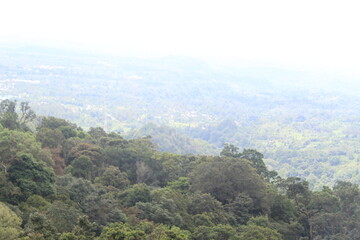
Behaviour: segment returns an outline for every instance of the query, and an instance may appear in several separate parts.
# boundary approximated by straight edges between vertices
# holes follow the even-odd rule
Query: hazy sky
[[[23,0],[5,0],[0,3],[0,38],[4,41],[15,41],[29,43],[41,43],[58,44],[105,52],[165,55],[173,54],[224,59],[234,59],[249,63],[270,63],[275,65],[347,70],[354,71],[360,66],[360,22],[360,1],[324,1],[266,0],[262,1],[250,0],[243,1],[179,0],[126,0],[104,0],[98,1],[84,0]]]

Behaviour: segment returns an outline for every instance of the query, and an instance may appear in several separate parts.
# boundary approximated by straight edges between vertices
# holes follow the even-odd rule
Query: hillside
[[[192,240],[241,240],[346,239],[357,240],[359,235],[360,224],[360,190],[359,185],[339,180],[332,188],[324,186],[320,191],[311,190],[307,181],[296,177],[282,178],[274,171],[269,170],[263,160],[263,155],[255,149],[246,149],[242,151],[234,145],[225,145],[219,156],[160,153],[148,138],[125,139],[115,132],[107,133],[101,128],[97,127],[85,131],[69,121],[53,117],[36,117],[31,108],[19,108],[27,104],[5,100],[0,102],[0,239],[43,240],[145,240],[163,239]],[[172,134],[171,130],[163,130],[162,135]]]
[[[309,180],[312,186],[332,185],[337,180],[348,180],[359,184],[359,115],[360,98],[357,93],[360,85],[356,84],[349,85],[352,79],[340,79],[330,75],[311,74],[297,70],[292,71],[272,68],[246,68],[213,66],[196,59],[172,56],[163,58],[123,58],[112,56],[102,56],[65,51],[61,49],[29,48],[1,48],[0,71],[0,95],[2,99],[8,98],[31,102],[31,107],[41,115],[51,115],[73,121],[85,129],[94,126],[101,126],[107,131],[115,131],[125,135],[140,137],[150,135],[158,143],[159,149],[177,153],[218,153],[225,143],[231,143],[243,148],[255,148],[264,153],[266,163],[283,176],[300,176]],[[166,129],[169,137],[163,138],[159,127]],[[329,80],[325,84],[322,78]]]

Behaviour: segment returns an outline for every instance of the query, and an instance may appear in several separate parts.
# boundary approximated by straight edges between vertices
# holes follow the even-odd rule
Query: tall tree
[[[8,99],[6,99],[0,102],[0,124],[1,124],[5,127],[12,130],[20,128],[25,129],[27,128],[26,125],[29,122],[33,121],[36,117],[36,115],[29,105],[29,102],[21,102],[20,105],[20,117],[19,115],[16,111],[16,109],[17,101],[12,101]]]
[[[225,144],[219,156],[223,156],[237,158],[241,158],[249,160],[254,168],[256,169],[257,173],[263,177],[265,179],[269,181],[273,181],[277,179],[277,172],[268,170],[263,160],[264,157],[263,154],[254,149],[244,149],[243,152],[240,152],[238,147],[235,146],[231,144]]]
[[[34,111],[30,108],[29,103],[30,102],[21,102],[20,107],[20,116],[19,123],[20,125],[24,125],[29,122],[32,121],[36,118],[36,115]]]
[[[14,130],[15,129],[19,128],[18,118],[18,114],[16,112],[16,106],[17,102],[16,101],[12,101],[8,99],[7,99],[0,102],[0,124],[4,126],[3,127]]]

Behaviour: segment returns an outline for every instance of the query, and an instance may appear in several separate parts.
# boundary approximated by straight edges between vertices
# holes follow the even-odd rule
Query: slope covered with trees
[[[148,138],[126,139],[114,132],[107,133],[101,128],[95,127],[85,131],[76,125],[65,120],[53,117],[37,117],[23,125],[16,124],[19,118],[14,117],[12,124],[0,126],[0,167],[0,239],[107,240],[163,239],[194,240],[252,240],[306,239],[310,240],[342,239],[357,240],[360,235],[360,190],[358,185],[349,182],[339,181],[332,188],[326,187],[316,191],[310,190],[308,182],[296,177],[280,178],[275,171],[270,171],[264,163],[262,154],[253,149],[246,149],[242,151],[234,145],[225,145],[219,156],[199,155],[183,155],[157,151],[154,145]],[[14,105],[13,115],[21,114],[16,110],[16,103],[7,101]],[[6,115],[0,115],[2,121]]]
[[[0,99],[18,99],[22,101],[31,101],[33,108],[42,115],[59,117],[74,122],[85,129],[92,127],[102,127],[107,131],[114,131],[129,139],[146,136],[150,134],[161,150],[170,151],[174,153],[203,153],[210,154],[219,153],[225,143],[231,143],[243,148],[255,148],[262,152],[269,168],[276,170],[283,177],[298,176],[305,178],[318,190],[324,185],[332,186],[338,179],[360,184],[358,170],[360,166],[359,143],[360,134],[359,121],[359,83],[348,76],[321,75],[297,70],[289,70],[269,68],[251,68],[212,66],[196,59],[172,56],[161,58],[123,58],[111,56],[101,56],[67,51],[60,49],[28,48],[0,48]]]

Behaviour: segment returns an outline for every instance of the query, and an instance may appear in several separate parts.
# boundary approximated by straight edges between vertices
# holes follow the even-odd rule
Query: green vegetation
[[[324,185],[333,186],[338,179],[360,184],[359,170],[360,158],[359,95],[360,85],[355,82],[350,86],[346,84],[348,79],[334,80],[334,76],[327,76],[326,85],[315,75],[310,76],[303,72],[269,68],[253,69],[235,69],[220,67],[213,67],[195,59],[174,56],[154,59],[123,58],[75,53],[51,49],[25,48],[0,48],[0,99],[18,99],[24,103],[15,108],[11,102],[3,102],[1,106],[2,125],[10,129],[27,126],[34,130],[34,125],[25,124],[33,119],[34,115],[29,109],[27,101],[31,101],[31,106],[40,115],[60,117],[74,122],[85,129],[101,127],[108,131],[115,131],[128,139],[141,138],[150,135],[160,151],[182,154],[196,154],[217,155],[226,143],[231,143],[242,149],[256,149],[264,154],[264,161],[271,170],[275,170],[283,177],[299,176],[310,182],[310,186],[318,190]],[[57,121],[53,126],[49,125],[37,136],[42,145],[52,148],[61,141],[59,131],[67,138],[77,136],[79,130],[70,125],[65,125],[57,130],[53,127],[63,123]]]
[[[1,202],[0,203],[0,239],[3,240],[11,240],[16,239],[20,236],[22,232],[21,225],[22,221],[20,217],[17,216],[15,212],[14,212],[5,204]]]
[[[15,117],[9,125],[0,127],[0,158],[1,162],[0,181],[0,239],[79,240],[153,240],[157,239],[198,240],[282,240],[305,239],[310,240],[341,239],[360,239],[360,187],[356,184],[340,180],[332,187],[325,186],[319,190],[311,190],[308,182],[296,177],[283,178],[267,168],[262,154],[253,149],[245,149],[241,152],[238,147],[227,143],[219,156],[197,155],[183,155],[157,151],[150,138],[125,139],[117,133],[108,133],[98,127],[85,131],[68,121],[52,117],[42,117],[21,125]]]

